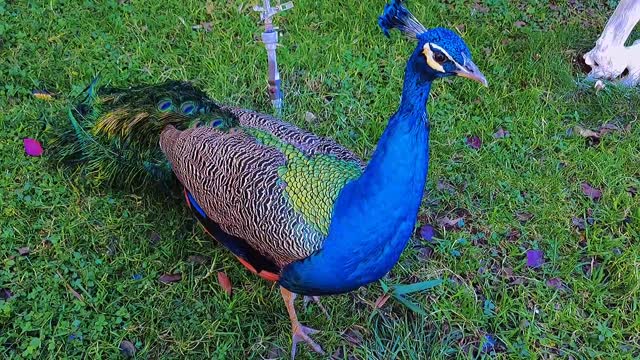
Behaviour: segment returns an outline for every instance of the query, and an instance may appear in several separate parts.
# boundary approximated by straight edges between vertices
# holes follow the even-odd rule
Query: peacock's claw
[[[304,296],[303,301],[303,307],[306,311],[308,303],[312,301],[318,305],[318,306],[328,319],[330,319],[331,318],[328,312],[325,307],[321,304],[319,296]]]
[[[291,359],[294,360],[295,358],[297,347],[297,343],[301,341],[305,342],[317,353],[324,355],[325,353],[320,345],[315,342],[310,336],[314,334],[319,333],[319,331],[302,325],[298,323],[293,326],[292,344],[291,355]]]
[[[291,358],[294,360],[295,358],[298,342],[303,341],[307,343],[316,353],[325,354],[320,345],[319,345],[309,336],[318,332],[319,331],[301,325],[298,320],[294,305],[295,296],[297,295],[282,287],[280,289],[289,315],[292,327],[292,341]],[[318,301],[312,297],[312,298],[313,301]]]

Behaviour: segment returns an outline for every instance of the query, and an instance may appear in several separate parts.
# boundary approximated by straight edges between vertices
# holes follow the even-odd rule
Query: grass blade
[[[412,284],[404,285],[398,285],[394,286],[394,294],[397,295],[411,294],[412,293],[426,290],[432,288],[441,284],[443,279],[433,279],[435,280],[430,280],[422,282]]]
[[[401,303],[412,311],[424,316],[428,315],[427,314],[424,309],[423,309],[417,304],[407,299],[400,295],[395,295],[394,298],[398,300]]]

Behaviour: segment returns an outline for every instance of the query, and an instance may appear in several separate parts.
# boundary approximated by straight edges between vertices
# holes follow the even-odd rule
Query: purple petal
[[[497,342],[495,338],[492,334],[486,334],[482,343],[482,351],[486,353],[492,351],[496,346]]]
[[[464,226],[464,219],[463,217],[459,217],[452,219],[447,216],[446,216],[436,219],[436,220],[440,226],[444,228],[450,230],[448,229],[460,228]]]
[[[76,341],[82,342],[83,340],[83,335],[81,334],[77,334],[73,333],[69,335],[68,338],[69,341],[78,340]]]
[[[420,228],[420,234],[422,238],[423,239],[429,242],[432,242],[432,239],[435,234],[435,230],[430,224],[426,224]]]
[[[502,129],[504,128],[499,128],[493,135],[494,138],[498,139],[502,138],[507,137],[510,135],[509,131]]]
[[[127,340],[123,340],[120,344],[119,348],[122,354],[125,358],[130,358],[134,356],[137,350],[134,344]]]
[[[425,247],[421,247],[419,251],[419,258],[421,258],[423,260],[427,260],[431,258],[433,254],[434,251],[433,250],[430,246],[423,246]]]
[[[585,182],[581,182],[581,188],[584,195],[588,197],[592,200],[599,200],[602,196],[602,192],[600,189],[592,187],[589,183]]]
[[[474,135],[475,136],[467,136],[465,140],[466,144],[473,149],[478,150],[480,149],[482,145],[482,141],[479,137]]]
[[[526,263],[528,267],[536,268],[541,267],[544,263],[544,255],[542,250],[528,250],[526,254],[527,261]]]
[[[558,289],[563,289],[563,283],[561,279],[559,278],[551,278],[546,281],[546,285],[553,288]]]
[[[635,197],[637,195],[638,191],[639,190],[635,187],[631,186],[627,188],[627,191],[631,197]]]
[[[573,217],[572,220],[572,224],[579,230],[585,230],[585,220],[581,218],[575,217]]]
[[[9,289],[3,288],[1,289],[0,290],[0,299],[5,300],[7,300],[13,296],[12,292]]]
[[[163,275],[159,277],[159,281],[166,284],[172,283],[176,282],[181,281],[182,278],[181,273],[176,273],[174,274],[163,274]]]
[[[599,128],[599,135],[602,136],[612,132],[614,132],[622,130],[620,127],[615,124],[611,123],[606,123]]]
[[[43,149],[41,145],[37,140],[30,138],[24,138],[23,141],[25,153],[29,156],[36,157],[41,156],[43,152]]]

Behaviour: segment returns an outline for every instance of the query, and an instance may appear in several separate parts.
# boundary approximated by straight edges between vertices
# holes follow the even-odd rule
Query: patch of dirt
[[[576,71],[582,74],[588,74],[591,70],[591,66],[587,65],[583,58],[583,56],[584,52],[580,51],[576,51],[576,52],[572,58],[572,64]]]

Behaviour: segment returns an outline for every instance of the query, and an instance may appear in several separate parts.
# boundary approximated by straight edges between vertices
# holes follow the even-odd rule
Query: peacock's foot
[[[325,354],[321,347],[309,336],[318,332],[319,331],[301,325],[297,318],[297,316],[294,305],[295,296],[297,295],[281,287],[281,293],[287,309],[292,325],[292,343],[291,358],[294,360],[295,358],[297,348],[297,344],[302,341],[306,342],[314,351],[320,354]]]
[[[303,301],[303,306],[305,310],[306,310],[308,303],[312,301],[318,306],[327,318],[328,319],[330,319],[330,316],[328,312],[325,307],[321,304],[319,296],[304,296]]]
[[[320,345],[315,342],[310,336],[319,332],[319,331],[302,325],[298,322],[293,324],[292,334],[292,340],[291,359],[294,360],[295,358],[297,347],[297,343],[304,341],[317,353],[324,355],[325,353]]]

